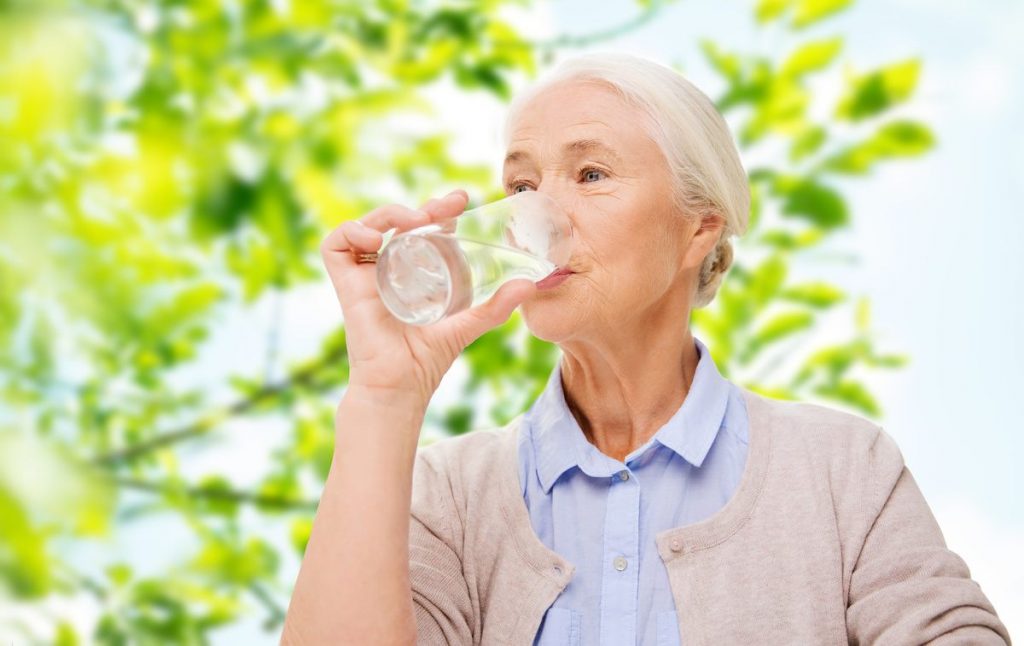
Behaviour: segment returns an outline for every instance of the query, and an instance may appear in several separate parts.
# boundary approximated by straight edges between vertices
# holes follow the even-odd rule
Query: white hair
[[[661,150],[671,173],[675,206],[685,217],[704,218],[720,215],[725,222],[719,241],[705,258],[700,269],[694,308],[704,307],[712,301],[725,273],[732,264],[733,252],[730,236],[743,234],[747,230],[750,202],[749,181],[727,124],[710,99],[680,73],[652,60],[624,53],[591,53],[566,59],[537,82],[516,96],[509,107],[504,127],[505,147],[509,145],[510,127],[526,104],[544,89],[569,81],[585,81],[596,82],[616,90],[626,102],[642,111],[648,134]]]

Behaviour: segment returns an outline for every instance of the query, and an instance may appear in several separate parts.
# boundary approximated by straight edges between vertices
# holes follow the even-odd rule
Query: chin
[[[560,299],[547,297],[543,292],[539,292],[534,297],[520,305],[520,312],[526,326],[534,337],[548,342],[557,343],[578,333],[580,328],[579,319],[571,305]]]

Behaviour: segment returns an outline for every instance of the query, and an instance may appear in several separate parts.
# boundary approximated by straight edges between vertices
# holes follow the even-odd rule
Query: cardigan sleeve
[[[978,584],[971,579],[968,567],[962,558],[947,548],[944,538],[933,514],[894,441],[881,427],[870,450],[869,461],[875,503],[868,507],[878,510],[872,519],[869,513],[870,525],[851,574],[847,613],[849,644],[1010,644],[1008,632]]]
[[[417,630],[417,644],[422,646],[467,645],[473,644],[472,628],[472,605],[460,558],[461,549],[456,540],[454,530],[454,506],[450,483],[443,467],[443,455],[422,449],[417,452],[414,470],[410,524],[409,559],[411,584]]]

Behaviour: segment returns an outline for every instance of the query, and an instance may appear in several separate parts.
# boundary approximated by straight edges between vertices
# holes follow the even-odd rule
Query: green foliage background
[[[17,643],[207,643],[241,622],[258,626],[275,642],[332,450],[334,408],[348,378],[342,321],[309,357],[289,363],[282,378],[228,371],[226,401],[207,385],[181,378],[204,371],[210,335],[230,312],[325,279],[316,249],[327,230],[384,202],[418,203],[444,187],[464,186],[490,199],[502,193],[488,166],[459,163],[449,155],[450,132],[407,137],[387,130],[387,118],[404,114],[437,115],[424,90],[446,78],[468,93],[488,93],[502,99],[561,55],[657,19],[662,1],[638,2],[634,20],[601,33],[532,41],[529,26],[509,22],[502,10],[531,0],[437,3],[388,0],[318,2],[81,0],[73,2],[0,0],[0,609],[0,635]],[[890,109],[914,95],[921,61],[899,60],[872,70],[841,64],[843,36],[803,37],[803,30],[850,6],[851,0],[761,0],[748,8],[761,28],[788,30],[803,41],[793,52],[726,52],[711,33],[699,46],[728,89],[714,100],[732,122],[744,156],[763,145],[782,146],[770,164],[749,168],[753,200],[750,230],[737,244],[736,261],[712,306],[693,313],[692,328],[713,350],[724,375],[747,387],[778,398],[815,399],[878,418],[882,406],[856,374],[902,366],[906,356],[877,350],[870,327],[868,300],[823,280],[794,280],[789,266],[847,228],[853,219],[837,180],[866,175],[887,161],[924,155],[936,142],[926,124],[887,116]],[[459,358],[468,370],[460,402],[429,413],[428,424],[451,435],[509,420],[540,393],[558,349],[530,337],[516,314],[508,323],[482,337]],[[279,446],[256,483],[237,483],[227,467],[194,478],[184,466],[218,442],[246,442],[245,428],[269,426]],[[117,550],[119,538],[145,527],[176,527],[190,536],[184,558],[142,558]],[[810,119],[812,75],[840,75],[845,91],[824,123]],[[808,339],[825,314],[845,308],[855,323],[853,337],[818,348]],[[149,554],[182,553],[156,539]],[[782,371],[782,357],[801,355],[797,369]]]

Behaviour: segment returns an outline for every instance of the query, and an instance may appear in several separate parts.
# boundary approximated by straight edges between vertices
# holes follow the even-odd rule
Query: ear
[[[724,216],[718,212],[711,212],[703,217],[700,222],[700,226],[696,235],[706,234],[717,241],[721,236],[722,231],[725,227],[726,221]]]
[[[699,268],[708,254],[712,252],[720,240],[725,226],[725,217],[716,212],[711,212],[700,219],[699,224],[691,239],[684,263],[685,268]]]

